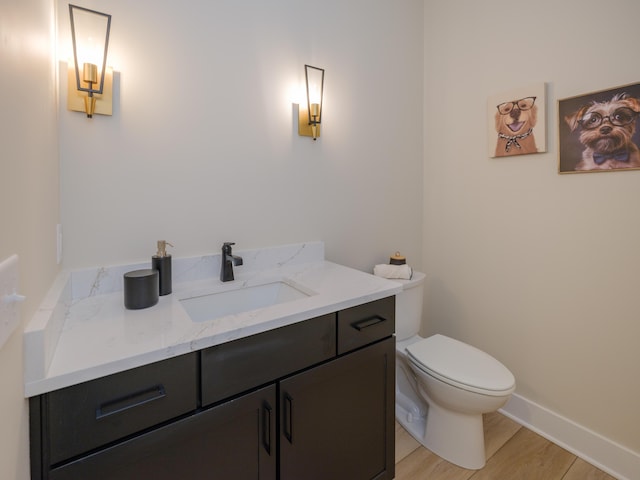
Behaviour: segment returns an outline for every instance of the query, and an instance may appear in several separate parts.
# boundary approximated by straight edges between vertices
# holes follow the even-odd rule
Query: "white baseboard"
[[[616,443],[607,438],[521,396],[513,394],[507,404],[499,411],[503,414],[609,474],[620,480],[640,480],[640,454]]]

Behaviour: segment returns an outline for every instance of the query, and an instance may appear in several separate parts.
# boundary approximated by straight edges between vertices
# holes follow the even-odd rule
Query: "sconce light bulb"
[[[310,113],[312,118],[311,121],[312,136],[314,141],[317,139],[318,122],[318,118],[320,114],[320,105],[317,103],[312,103],[310,106]]]
[[[315,118],[314,119],[318,117],[319,115],[319,113],[320,107],[318,103],[313,103],[312,102],[310,112],[311,110],[311,116]]]
[[[90,63],[83,63],[83,80],[91,84],[93,83],[97,83],[98,71],[97,65]]]

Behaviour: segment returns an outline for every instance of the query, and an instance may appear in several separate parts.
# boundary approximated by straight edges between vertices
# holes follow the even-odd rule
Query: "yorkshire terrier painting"
[[[632,139],[635,132],[637,118],[640,114],[640,100],[624,93],[618,93],[609,100],[598,102],[594,101],[581,107],[575,112],[563,117],[572,132],[579,131],[579,140],[584,148],[580,159],[575,166],[575,171],[604,170],[631,168],[640,168],[640,150]]]
[[[537,107],[535,103],[537,97],[533,96],[529,96],[516,100],[500,103],[495,114],[495,129],[498,135],[496,144],[495,157],[535,153],[538,152],[533,130],[537,122]]]

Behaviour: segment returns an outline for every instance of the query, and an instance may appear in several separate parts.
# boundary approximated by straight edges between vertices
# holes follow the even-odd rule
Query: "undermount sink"
[[[201,322],[215,319],[224,316],[242,313],[296,300],[306,298],[312,295],[283,281],[274,281],[274,282],[253,286],[243,286],[233,289],[186,298],[179,300],[193,322]]]

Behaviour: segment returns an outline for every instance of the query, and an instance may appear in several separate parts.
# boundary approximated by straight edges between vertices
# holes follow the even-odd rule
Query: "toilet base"
[[[430,403],[428,410],[425,428],[422,433],[424,437],[421,443],[427,448],[442,458],[463,468],[475,470],[484,467],[486,461],[484,441],[483,418],[482,414],[467,414],[444,409],[435,403]]]
[[[481,469],[486,464],[484,441],[483,418],[482,414],[472,415],[447,411],[436,405],[416,405],[411,401],[407,402],[403,394],[398,392],[395,407],[396,420],[409,434],[430,451],[451,463],[464,468],[474,470]],[[424,407],[426,414],[420,415]]]
[[[426,424],[427,412],[427,405],[418,392],[417,381],[414,374],[406,363],[404,355],[400,349],[396,356],[396,391],[395,414],[397,422],[421,444],[425,443],[423,439]],[[398,343],[401,349],[402,343]]]
[[[395,415],[397,422],[414,438],[420,443],[424,445],[424,441],[423,437],[425,432],[427,415],[426,414],[426,409],[421,406],[419,407],[412,405],[404,399],[402,394],[398,393],[396,395]]]

